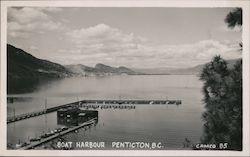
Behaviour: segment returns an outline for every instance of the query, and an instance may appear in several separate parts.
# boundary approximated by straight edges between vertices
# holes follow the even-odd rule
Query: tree
[[[206,64],[201,73],[200,78],[204,83],[202,91],[204,95],[205,111],[202,116],[204,123],[204,132],[200,142],[204,143],[211,144],[211,143],[219,145],[219,143],[228,143],[228,149],[235,150],[242,150],[242,60],[237,61],[233,68],[229,69],[226,61],[219,56],[215,56],[210,63]],[[232,11],[226,16],[225,21],[228,25],[228,27],[233,28],[236,26],[242,26],[242,8],[237,8]],[[240,43],[241,49],[242,47],[242,43]]]
[[[241,8],[237,8],[235,9],[229,13],[227,15],[225,19],[225,21],[228,25],[229,28],[234,28],[236,26],[242,26],[242,10]]]
[[[203,113],[202,118],[204,122],[204,133],[202,139],[202,143],[213,143],[219,145],[219,143],[228,143],[228,149],[241,150],[242,144],[242,84],[241,86],[242,80],[242,70],[240,61],[236,63],[233,69],[228,69],[226,61],[219,56],[215,56],[212,61],[205,66],[201,74],[200,78],[204,83],[203,90],[205,107],[206,111]]]
[[[232,109],[230,113],[228,114],[233,115],[230,117],[231,123],[232,121],[230,128],[231,126],[230,133],[231,137],[231,141],[230,142],[232,146],[238,149],[240,149],[242,146],[242,103],[242,60],[239,60],[234,66],[230,73],[230,76],[232,79],[233,80],[231,85],[229,89],[232,91],[230,91],[231,95],[231,100],[230,105],[232,105]]]
[[[228,27],[233,29],[234,28],[237,26],[241,27],[242,25],[242,9],[240,8],[236,8],[229,13],[227,15],[224,21],[227,23]],[[240,49],[241,51],[242,49],[242,43],[243,42],[239,43]]]

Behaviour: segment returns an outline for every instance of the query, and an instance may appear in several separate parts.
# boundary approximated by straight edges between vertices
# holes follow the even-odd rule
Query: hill
[[[175,75],[195,75],[199,74],[205,65],[206,64],[202,64],[189,68],[159,68],[143,69],[133,69],[134,71],[146,74],[158,74],[173,75],[177,74]],[[228,67],[231,68],[233,67],[237,60],[240,60],[238,59],[233,59],[231,60],[226,60],[228,64]]]
[[[118,75],[123,74],[134,75],[139,74],[139,73],[132,70],[126,67],[122,66],[118,67],[119,68],[110,66],[103,64],[99,63],[94,66],[96,67],[91,67],[80,64],[74,65],[66,65],[65,67],[70,71],[75,74],[79,76],[97,76],[114,75]]]
[[[19,89],[22,90],[22,88],[27,88],[23,85],[32,84],[34,84],[43,80],[58,78],[60,78],[72,76],[72,73],[65,68],[64,66],[45,60],[39,59],[35,57],[21,49],[15,47],[9,44],[7,44],[7,68],[8,88],[8,92],[15,92],[19,90]]]

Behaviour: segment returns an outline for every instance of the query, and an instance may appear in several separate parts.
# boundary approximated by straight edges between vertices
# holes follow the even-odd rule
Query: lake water
[[[161,142],[165,149],[182,149],[185,138],[188,138],[193,143],[198,143],[202,134],[202,128],[203,124],[201,117],[204,107],[202,103],[202,95],[201,91],[202,85],[197,76],[191,75],[128,75],[120,76],[94,77],[72,78],[68,78],[47,83],[39,87],[34,92],[8,96],[22,97],[14,100],[14,103],[8,103],[8,116],[13,116],[15,111],[15,115],[44,109],[46,103],[48,107],[56,106],[79,100],[88,99],[168,99],[175,99],[182,100],[181,106],[169,105],[136,105],[135,109],[128,110],[124,109],[98,109],[99,113],[97,125],[87,130],[82,129],[77,133],[68,134],[64,138],[69,141],[97,141],[106,142],[106,149],[111,149],[110,142],[142,141],[145,142]],[[24,142],[31,138],[36,137],[45,132],[60,127],[57,123],[56,112],[8,124],[7,138],[8,144],[15,144],[19,142]]]

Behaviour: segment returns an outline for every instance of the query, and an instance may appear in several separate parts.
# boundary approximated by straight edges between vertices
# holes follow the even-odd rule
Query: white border
[[[140,155],[147,156],[249,156],[249,85],[249,55],[250,51],[249,46],[249,29],[250,31],[249,22],[250,17],[249,15],[250,1],[236,1],[238,0],[230,1],[211,1],[203,0],[205,1],[192,0],[186,1],[182,0],[174,1],[155,0],[125,1],[115,1],[104,0],[100,1],[1,1],[1,71],[1,75],[0,108],[0,155],[9,156],[73,156],[81,156],[85,155],[98,156],[142,156]],[[39,6],[48,7],[46,6],[55,7],[243,7],[243,31],[242,35],[243,39],[243,151],[240,152],[236,151],[205,151],[189,150],[191,151],[181,150],[176,151],[170,150],[139,150],[81,150],[68,151],[62,150],[7,150],[7,143],[6,114],[7,110],[6,101],[6,75],[7,77],[6,68],[6,54],[7,32],[7,6]]]

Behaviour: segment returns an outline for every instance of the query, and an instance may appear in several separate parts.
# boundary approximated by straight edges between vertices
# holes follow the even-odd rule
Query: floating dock
[[[125,105],[129,106],[134,105],[178,105],[182,104],[182,101],[180,100],[81,100],[83,101],[79,101],[67,104],[61,105],[54,107],[49,108],[39,111],[28,113],[23,114],[15,116],[9,117],[7,119],[7,124],[10,123],[26,119],[38,116],[49,113],[54,112],[60,109],[71,107],[79,107],[90,104],[103,105],[118,105],[116,106]]]

